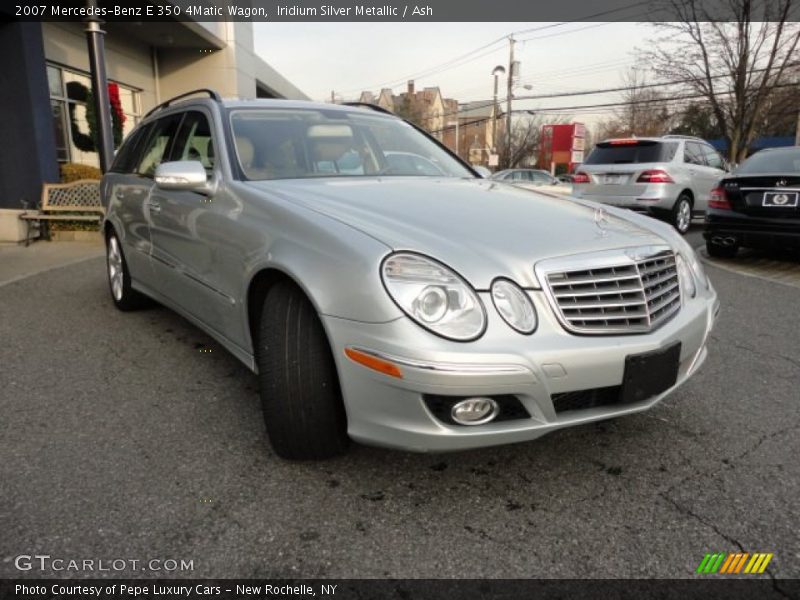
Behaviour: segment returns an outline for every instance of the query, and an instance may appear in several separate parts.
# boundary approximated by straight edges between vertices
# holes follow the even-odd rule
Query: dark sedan
[[[711,193],[705,220],[704,236],[708,253],[714,257],[734,257],[740,247],[800,248],[800,147],[790,147],[763,150],[755,154],[742,163],[735,172],[723,178]]]

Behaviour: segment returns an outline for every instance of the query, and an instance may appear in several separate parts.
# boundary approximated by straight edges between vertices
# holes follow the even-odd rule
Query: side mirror
[[[209,181],[206,170],[200,161],[175,161],[162,163],[157,167],[154,178],[157,186],[165,190],[175,190],[192,191],[208,195],[214,192],[213,178]]]
[[[489,169],[481,165],[477,165],[479,166],[474,166],[473,168],[482,178],[487,179],[491,177],[492,173]]]

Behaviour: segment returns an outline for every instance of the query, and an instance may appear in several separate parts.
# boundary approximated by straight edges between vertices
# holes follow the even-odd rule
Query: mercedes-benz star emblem
[[[776,205],[782,206],[788,203],[789,199],[787,195],[785,194],[779,194],[773,197],[773,203]]]
[[[608,223],[608,214],[606,210],[601,207],[595,208],[594,217],[594,222],[600,231],[602,236],[607,236],[608,233],[604,226]]]

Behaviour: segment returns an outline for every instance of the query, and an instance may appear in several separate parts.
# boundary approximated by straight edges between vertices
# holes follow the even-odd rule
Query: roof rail
[[[205,88],[200,88],[189,91],[171,98],[164,102],[159,104],[146,113],[144,118],[146,118],[159,110],[166,108],[175,101],[190,96],[197,94],[208,94],[208,97],[221,104],[222,100],[219,94],[213,90]]]
[[[680,139],[686,139],[704,141],[703,139],[697,136],[693,136],[680,134],[667,134],[662,136],[663,138]]]
[[[343,102],[342,105],[355,107],[368,108],[377,112],[392,115],[394,116],[394,113],[387,109],[375,104],[364,102]]]

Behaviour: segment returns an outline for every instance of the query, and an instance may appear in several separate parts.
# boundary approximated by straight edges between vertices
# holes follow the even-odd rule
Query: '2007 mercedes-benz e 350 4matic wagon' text
[[[207,90],[204,97],[169,101],[150,112],[124,143],[100,188],[108,211],[104,224],[111,295],[118,309],[131,310],[147,296],[175,310],[205,331],[259,375],[267,433],[276,452],[286,458],[319,458],[343,452],[350,440],[417,451],[445,451],[531,440],[557,428],[643,411],[652,406],[694,374],[706,356],[706,340],[718,310],[717,296],[691,248],[671,227],[648,217],[584,201],[555,198],[484,178],[415,126],[378,109],[280,100],[228,101]]]

